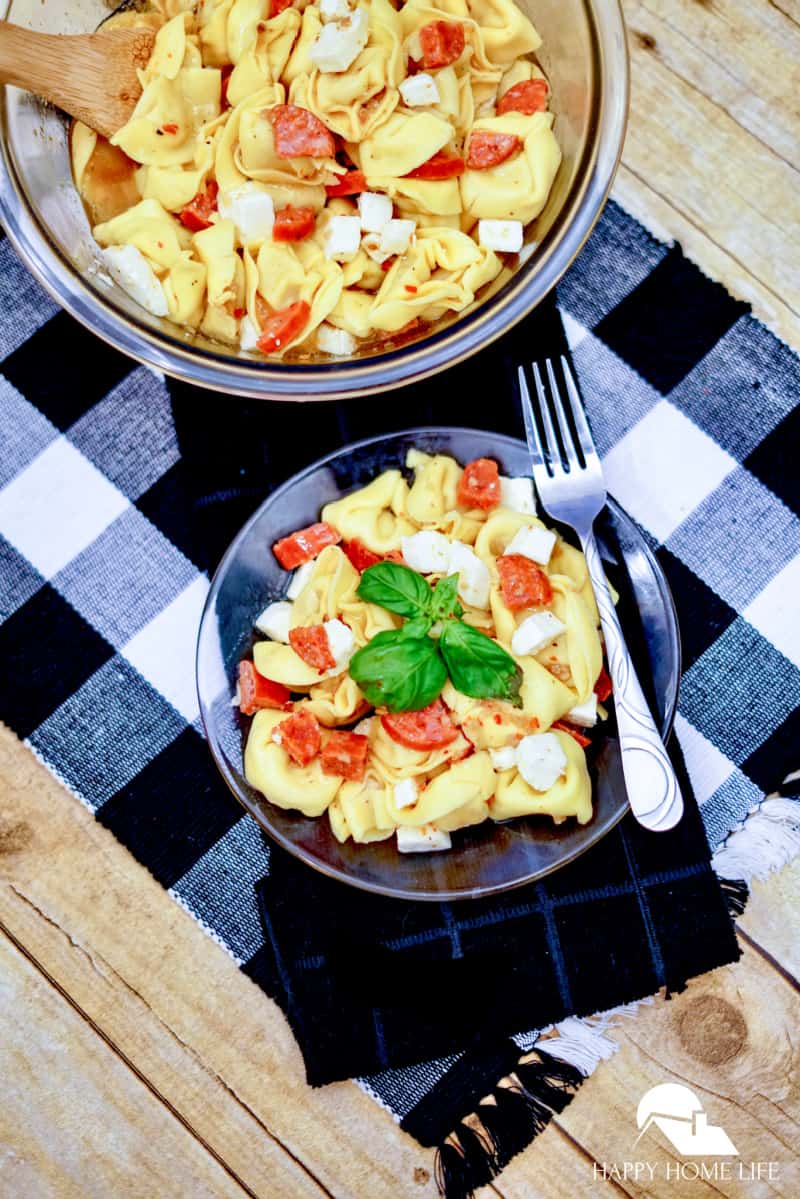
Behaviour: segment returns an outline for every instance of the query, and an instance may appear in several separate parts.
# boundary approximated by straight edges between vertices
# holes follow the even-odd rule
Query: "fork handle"
[[[650,711],[635,670],[609,590],[594,533],[590,531],[581,541],[598,607],[605,640],[610,674],[612,680],[623,770],[631,809],[638,822],[652,831],[665,831],[677,824],[683,813],[683,800],[676,775]]]

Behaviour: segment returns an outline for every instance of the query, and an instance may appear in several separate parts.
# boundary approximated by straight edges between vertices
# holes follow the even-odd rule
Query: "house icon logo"
[[[701,1103],[695,1094],[685,1086],[673,1083],[664,1083],[651,1088],[640,1100],[637,1110],[637,1125],[640,1130],[636,1145],[654,1124],[683,1157],[738,1156],[738,1151],[722,1127],[709,1124]]]

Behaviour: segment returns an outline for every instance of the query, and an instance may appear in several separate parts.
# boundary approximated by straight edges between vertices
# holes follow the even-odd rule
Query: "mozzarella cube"
[[[366,10],[359,8],[342,19],[323,25],[320,33],[308,52],[312,64],[324,73],[339,73],[347,70],[367,44],[369,32],[369,19]]]
[[[556,637],[565,631],[566,627],[552,612],[546,610],[534,613],[523,620],[521,624],[515,629],[511,642],[512,653],[518,657],[531,655],[537,653]]]
[[[153,315],[160,317],[168,315],[168,305],[161,283],[147,260],[138,248],[132,245],[112,246],[103,251],[103,257],[107,268],[114,281],[135,301]]]
[[[340,673],[346,668],[355,651],[355,643],[353,634],[350,628],[339,619],[332,620],[323,622],[323,628],[326,634],[331,653],[337,665],[330,671],[331,675]]]
[[[394,803],[395,807],[399,809],[410,807],[416,804],[418,797],[418,787],[416,781],[412,778],[407,778],[394,785],[393,791]]]
[[[392,219],[383,226],[380,236],[380,246],[381,252],[387,255],[401,255],[409,249],[416,230],[416,222],[409,219]]]
[[[511,510],[524,514],[536,515],[536,511],[533,481],[529,478],[511,478],[500,475],[501,505]]]
[[[487,249],[499,252],[516,253],[522,249],[523,243],[523,225],[521,221],[509,220],[481,219],[478,223],[478,239],[481,246]]]
[[[255,621],[255,627],[273,640],[288,644],[289,640],[289,631],[293,604],[284,600],[274,602],[268,605]]]
[[[399,86],[401,96],[405,104],[410,107],[434,105],[438,104],[440,100],[440,95],[435,79],[429,74],[424,72],[409,77],[402,81]]]
[[[381,235],[378,233],[371,233],[364,236],[361,243],[364,250],[371,259],[380,265],[387,261],[392,255],[389,251],[384,251],[381,247]]]
[[[375,721],[375,717],[366,717],[357,723],[354,727],[353,732],[359,735],[370,737]]]
[[[434,531],[424,531],[400,538],[404,562],[412,569],[423,574],[447,574],[451,542],[442,534]]]
[[[360,247],[361,233],[360,217],[354,216],[335,215],[330,217],[325,230],[323,247],[326,258],[342,262],[352,261],[356,256]]]
[[[490,578],[489,569],[470,547],[460,542],[450,542],[447,575],[459,573],[458,596],[470,607],[485,609],[489,608],[490,588]]]
[[[232,220],[243,246],[249,247],[271,239],[275,215],[272,197],[254,182],[248,181],[241,186],[218,195],[218,210],[222,218]]]
[[[332,21],[340,21],[351,16],[351,11],[348,0],[319,0],[319,11],[323,23],[326,24]]]
[[[397,828],[397,846],[400,853],[428,852],[444,850],[451,848],[451,839],[449,833],[440,830],[431,824],[415,827],[409,827],[401,826]]]
[[[497,771],[505,771],[514,767],[517,763],[517,746],[510,745],[497,749],[490,749],[489,752],[492,762],[493,768]]]
[[[256,349],[260,331],[248,315],[242,318],[239,331],[240,335],[240,346],[243,351],[252,351]]]
[[[541,565],[547,565],[549,561],[556,542],[556,533],[535,525],[518,530],[504,551],[504,555],[521,555]]]
[[[568,763],[564,751],[556,734],[552,733],[543,733],[526,736],[519,744],[517,752],[517,767],[521,776],[533,789],[542,792],[549,790],[566,771]]]
[[[358,196],[358,205],[361,224],[361,228],[366,232],[379,233],[393,217],[393,205],[391,199],[385,194],[373,192],[365,192]]]
[[[352,355],[356,348],[355,338],[346,330],[339,329],[326,323],[322,323],[317,330],[316,336],[318,349],[322,352],[337,356],[344,357]]]
[[[310,579],[313,573],[315,565],[315,561],[309,561],[301,565],[294,573],[290,581],[286,594],[286,598],[290,600],[295,600],[301,593]]]
[[[598,702],[596,694],[592,693],[587,700],[568,711],[565,718],[579,727],[590,728],[595,726],[597,722],[598,716],[597,706]]]

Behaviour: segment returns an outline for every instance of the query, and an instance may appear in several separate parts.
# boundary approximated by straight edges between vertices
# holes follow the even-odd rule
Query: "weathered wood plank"
[[[0,1108],[0,1194],[28,1199],[105,1199],[109,1196],[190,1196],[194,1199],[245,1199],[246,1191],[165,1108],[9,941],[0,934],[0,1077],[3,1081]]]

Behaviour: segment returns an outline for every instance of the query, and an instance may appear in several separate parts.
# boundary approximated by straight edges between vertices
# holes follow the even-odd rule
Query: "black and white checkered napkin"
[[[736,953],[695,810],[676,832],[651,838],[627,821],[576,865],[503,901],[447,908],[360,900],[361,940],[291,907],[292,888],[302,887],[324,914],[335,887],[271,849],[218,780],[199,731],[192,659],[206,575],[230,534],[275,483],[317,455],[360,435],[434,421],[518,431],[516,404],[494,350],[410,393],[310,408],[245,403],[176,386],[121,357],[55,310],[2,242],[0,249],[0,399],[4,430],[0,445],[0,716],[284,1006],[306,1054],[313,1082],[363,1071],[360,1083],[426,1145],[437,1142],[480,1104],[481,1136],[459,1125],[459,1144],[442,1158],[453,1195],[486,1180],[566,1101],[578,1074],[538,1049],[524,1029],[672,986]],[[800,577],[800,497],[795,467],[800,439],[800,381],[795,357],[718,287],[611,204],[585,250],[558,290],[560,309],[612,493],[643,526],[667,573],[681,617],[685,667],[677,729],[708,840],[714,846],[792,766],[800,727],[800,626],[793,611]],[[361,950],[378,976],[396,952],[444,985],[443,961],[463,972],[472,999],[448,1024],[441,1007],[424,1006],[401,1028],[391,989],[365,1005],[346,969]],[[522,937],[527,945],[502,997],[472,968],[475,955],[506,961]],[[515,334],[515,353],[552,355],[558,334],[541,313]],[[322,993],[341,1015],[347,1033],[333,1037],[317,1004]],[[263,878],[266,931],[259,918],[254,886]],[[394,973],[399,995],[413,1010],[414,990]],[[493,1022],[477,1019],[479,999],[493,1003]],[[345,891],[334,898],[343,913],[356,899]],[[521,1087],[495,1086],[513,1068]],[[620,952],[616,929],[626,929],[627,952]]]

